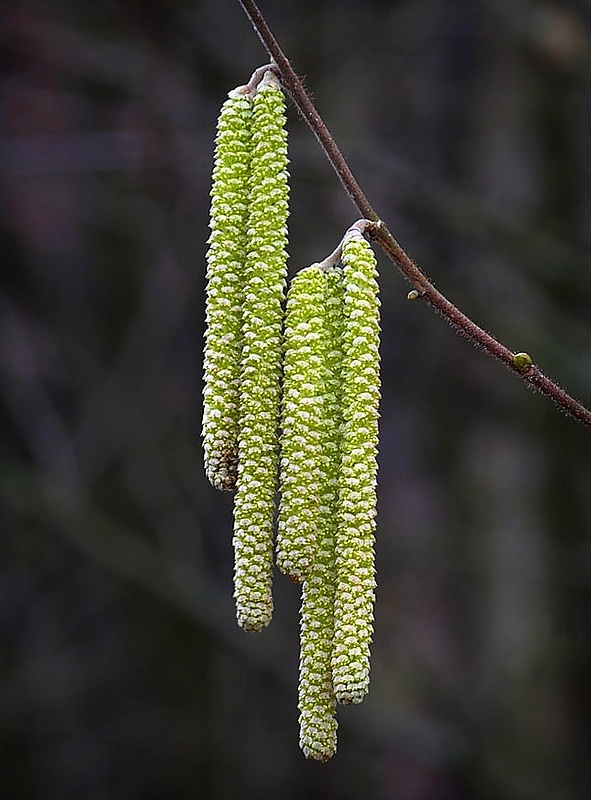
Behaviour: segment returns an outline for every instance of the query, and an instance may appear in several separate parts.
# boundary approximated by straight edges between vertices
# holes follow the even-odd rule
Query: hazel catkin
[[[375,586],[374,552],[379,402],[380,397],[379,344],[380,323],[376,261],[372,249],[359,231],[354,228],[348,232],[343,243],[342,258],[344,269],[344,315],[342,381],[342,402],[343,420],[336,545],[336,569],[335,624],[332,665],[335,694],[340,703],[359,703],[369,688],[370,648],[373,632],[373,610]]]
[[[234,593],[239,624],[247,631],[259,631],[270,622],[273,610],[272,591],[272,560],[273,526],[278,466],[278,433],[284,304],[287,256],[288,178],[287,140],[284,96],[273,72],[267,72],[259,85],[253,102],[252,123],[252,143],[245,279],[243,298],[242,361],[239,404],[240,410],[237,489],[234,510]]]
[[[319,510],[314,561],[303,584],[300,617],[300,655],[298,697],[300,736],[300,746],[306,757],[325,762],[336,752],[337,738],[336,702],[333,683],[331,661],[334,631],[335,567],[335,541],[339,487],[341,418],[341,391],[343,299],[342,270],[331,268],[323,272],[324,292],[317,308],[323,320],[324,334],[322,341],[322,364],[319,378],[324,386],[322,422],[320,440],[322,457],[319,469],[317,496]]]
[[[324,354],[326,334],[323,317],[326,277],[319,265],[315,264],[299,271],[291,283],[287,298],[284,340],[283,388],[281,425],[280,486],[281,494],[277,531],[276,558],[279,568],[294,581],[300,583],[305,579],[313,563],[316,544],[316,533],[320,521],[319,508],[320,479],[323,453],[325,371]]]
[[[206,475],[215,488],[227,491],[234,490],[237,475],[240,362],[242,349],[242,303],[247,245],[247,227],[249,207],[249,183],[251,148],[251,123],[252,103],[243,86],[230,92],[221,109],[218,121],[212,181],[210,221],[211,234],[208,241],[206,287],[206,318],[202,434]]]

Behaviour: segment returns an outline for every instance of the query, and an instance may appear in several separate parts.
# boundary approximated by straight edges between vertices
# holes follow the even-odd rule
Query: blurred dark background
[[[591,435],[457,335],[420,302],[406,302],[407,284],[382,255],[383,397],[377,560],[379,580],[371,694],[363,705],[340,709],[339,754],[326,766],[306,762],[297,747],[297,588],[277,578],[275,623],[259,637],[237,629],[231,597],[231,499],[212,490],[204,478],[200,444],[204,271],[213,139],[217,113],[226,93],[268,60],[236,0],[6,2],[0,12],[0,237],[1,245],[0,330],[0,796],[9,800],[319,799],[472,800],[587,800],[591,786]],[[261,6],[374,205],[409,253],[455,303],[514,350],[527,350],[541,367],[588,405],[591,394],[591,2],[500,0],[261,0]],[[292,188],[290,270],[326,256],[357,216],[307,128],[289,111]]]

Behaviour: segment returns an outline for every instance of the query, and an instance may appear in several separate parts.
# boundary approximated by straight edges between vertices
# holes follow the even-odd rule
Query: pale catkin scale
[[[323,457],[319,473],[317,494],[320,506],[315,557],[309,574],[303,585],[300,619],[300,655],[298,699],[300,733],[299,742],[305,757],[325,762],[335,754],[337,746],[336,702],[333,684],[331,661],[334,629],[335,569],[335,543],[340,463],[341,401],[340,390],[342,359],[343,288],[341,270],[331,269],[324,273],[324,297],[320,307],[324,323],[321,376],[324,387],[324,407],[321,440]]]
[[[322,432],[325,388],[324,361],[325,336],[323,315],[326,278],[318,264],[299,270],[291,283],[287,298],[284,338],[283,389],[281,422],[280,499],[277,533],[276,558],[279,568],[294,581],[300,583],[305,579],[313,563],[316,544],[316,533],[319,523],[319,485],[323,454]]]
[[[252,146],[245,282],[243,297],[242,353],[238,474],[234,511],[234,594],[239,624],[247,631],[259,631],[270,622],[273,610],[272,590],[273,526],[278,467],[278,429],[280,402],[283,310],[286,278],[288,197],[287,142],[284,97],[273,74],[268,72],[259,86],[253,102],[252,129]]]
[[[233,91],[223,105],[218,120],[211,195],[210,228],[207,257],[206,312],[202,433],[206,475],[215,488],[227,491],[234,490],[237,476],[240,361],[242,345],[242,302],[246,255],[251,138],[252,101],[238,89]]]
[[[372,249],[360,233],[354,230],[347,235],[343,244],[342,261],[344,268],[344,315],[342,389],[343,426],[341,445],[341,464],[336,551],[337,584],[335,602],[335,626],[332,661],[333,678],[336,697],[340,703],[359,703],[369,689],[370,649],[373,633],[373,612],[375,589],[374,540],[375,523],[379,404],[380,394],[379,347],[380,322],[376,262]]]

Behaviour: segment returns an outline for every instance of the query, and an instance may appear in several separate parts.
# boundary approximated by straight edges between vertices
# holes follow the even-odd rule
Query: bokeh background
[[[231,596],[231,498],[213,491],[204,479],[200,442],[204,275],[213,138],[219,104],[267,58],[236,0],[12,1],[0,10],[0,408],[0,795],[7,800],[321,799],[470,800],[587,800],[591,786],[591,435],[451,330],[421,302],[407,303],[408,285],[382,255],[383,391],[377,550],[378,588],[371,694],[361,706],[340,709],[339,754],[326,766],[306,762],[297,745],[298,588],[277,578],[276,618],[268,631],[249,637],[236,627]],[[261,0],[262,7],[376,209],[441,290],[511,349],[529,351],[540,366],[588,405],[591,397],[591,3],[526,0]],[[289,111],[292,184],[290,271],[327,255],[357,214],[293,107]]]

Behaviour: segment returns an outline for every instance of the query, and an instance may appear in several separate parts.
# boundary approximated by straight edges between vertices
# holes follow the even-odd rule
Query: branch
[[[591,412],[548,377],[534,364],[524,363],[514,353],[470,319],[432,285],[425,275],[406,253],[374,210],[358,183],[330,132],[317,111],[309,95],[277,41],[254,0],[238,0],[266,49],[273,60],[283,85],[301,114],[312,130],[354,204],[362,216],[375,224],[368,226],[368,233],[417,291],[419,296],[440,313],[454,329],[467,337],[472,343],[500,361],[535,389],[550,399],[560,408],[586,427],[591,428]]]

